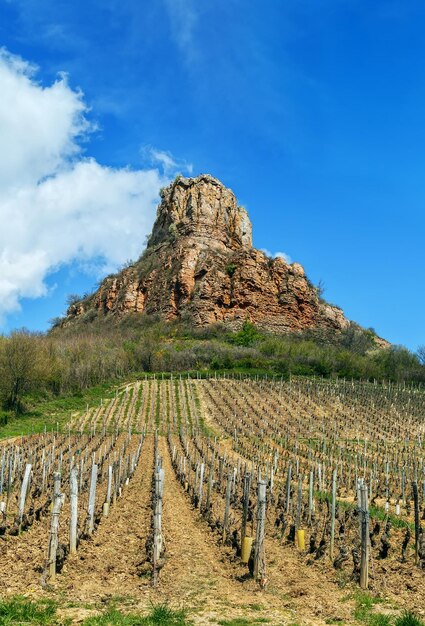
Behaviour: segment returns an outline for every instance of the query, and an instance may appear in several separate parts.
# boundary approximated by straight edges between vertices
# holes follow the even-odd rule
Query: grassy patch
[[[6,424],[0,426],[0,439],[43,432],[45,427],[49,430],[59,428],[69,420],[72,413],[79,411],[85,411],[87,404],[91,407],[99,404],[101,399],[111,398],[115,393],[115,387],[109,384],[105,384],[87,389],[84,393],[72,394],[55,398],[30,397],[26,401],[29,407],[26,413],[16,416],[10,416]]]
[[[369,509],[369,513],[371,518],[376,519],[385,522],[389,520],[394,528],[402,529],[407,527],[414,528],[414,524],[410,523],[403,519],[393,514],[388,514],[383,508],[371,505]]]
[[[418,618],[413,614],[410,612],[406,612],[400,617],[395,620],[394,625],[395,626],[424,626],[424,622]]]
[[[356,603],[356,606],[354,612],[354,618],[358,621],[371,626],[386,626],[387,624],[391,624],[387,616],[382,616],[373,612],[375,604],[381,604],[383,600],[366,592],[358,591],[352,596]]]
[[[260,604],[255,604],[255,603],[253,604],[249,604],[248,607],[253,611],[260,611],[264,610],[264,606]]]
[[[365,592],[358,591],[349,598],[355,600],[356,604],[354,612],[354,618],[359,622],[368,626],[425,626],[424,622],[408,611],[400,617],[395,618],[394,616],[383,614],[375,611],[375,605],[382,603],[382,599]]]
[[[109,608],[105,613],[94,617],[91,617],[84,621],[84,626],[188,626],[189,624],[185,611],[179,610],[175,611],[171,609],[166,605],[158,605],[153,607],[150,613],[144,617],[137,614],[125,614],[113,607]]]
[[[41,601],[35,602],[20,596],[9,599],[0,600],[0,625],[4,626],[22,624],[41,625],[58,624],[56,617],[56,607],[54,603],[50,601]]]

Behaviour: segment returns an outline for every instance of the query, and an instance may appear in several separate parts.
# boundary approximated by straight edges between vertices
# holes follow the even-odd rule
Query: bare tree
[[[425,345],[423,345],[419,347],[416,354],[421,364],[421,365],[425,365]]]
[[[28,391],[37,379],[40,367],[40,353],[38,347],[38,338],[27,330],[13,331],[9,338],[2,343],[0,354],[0,388],[5,406],[15,410],[20,410],[22,399],[23,394]]]

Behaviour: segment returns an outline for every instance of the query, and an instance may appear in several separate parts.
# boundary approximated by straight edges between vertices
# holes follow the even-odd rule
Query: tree
[[[249,320],[245,320],[241,329],[231,337],[231,342],[236,345],[243,346],[247,347],[252,345],[261,338],[261,335],[253,324]]]
[[[27,330],[13,331],[9,338],[5,339],[2,343],[0,354],[0,389],[5,407],[18,411],[21,409],[23,395],[30,390],[37,380],[40,372],[40,352],[38,344],[38,338]]]
[[[425,366],[425,345],[423,345],[419,347],[417,351],[417,358],[418,358],[421,365]]]
[[[315,287],[318,298],[321,299],[323,298],[323,295],[326,289],[324,281],[321,278]]]
[[[66,302],[68,306],[69,307],[81,301],[83,299],[77,294],[69,294],[66,298]]]

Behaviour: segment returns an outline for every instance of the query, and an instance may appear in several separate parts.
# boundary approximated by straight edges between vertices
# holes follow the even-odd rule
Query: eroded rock
[[[179,178],[161,192],[161,200],[147,249],[137,262],[114,276],[106,278],[96,293],[69,308],[65,324],[89,312],[101,315],[123,315],[129,312],[142,312],[159,314],[167,320],[177,319],[184,314],[190,316],[196,326],[222,322],[236,329],[247,319],[259,326],[277,332],[300,330],[312,327],[341,330],[350,325],[341,309],[326,303],[319,298],[316,288],[310,283],[301,265],[297,263],[289,264],[282,258],[271,259],[262,252],[252,247],[252,227],[246,210],[238,205],[234,193],[208,174],[193,178]]]

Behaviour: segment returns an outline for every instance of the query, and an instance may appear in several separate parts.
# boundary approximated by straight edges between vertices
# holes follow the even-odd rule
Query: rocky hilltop
[[[197,326],[222,322],[236,329],[247,319],[260,327],[276,332],[296,331],[312,327],[341,330],[350,325],[341,309],[326,303],[322,300],[298,263],[289,264],[283,258],[270,258],[252,246],[252,226],[246,210],[238,205],[233,192],[212,176],[202,175],[195,178],[178,177],[170,186],[162,190],[156,219],[146,250],[138,261],[117,274],[106,278],[96,293],[70,306],[63,324],[67,325],[77,318],[92,319],[96,316],[114,315],[121,316],[129,312],[157,314],[168,320],[189,316]]]

